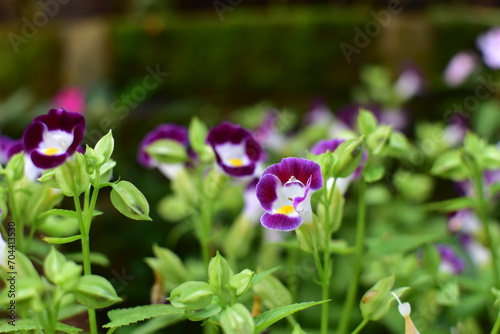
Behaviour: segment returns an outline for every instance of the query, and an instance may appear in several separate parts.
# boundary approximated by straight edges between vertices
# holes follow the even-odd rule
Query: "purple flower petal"
[[[85,128],[85,118],[81,114],[74,112],[69,112],[63,109],[50,109],[48,114],[42,115],[35,118],[33,122],[39,122],[43,123],[47,126],[49,130],[61,130],[70,133],[72,133],[75,127],[80,126]]]
[[[45,169],[56,167],[61,164],[78,149],[83,139],[85,130],[85,119],[82,115],[72,112],[68,112],[63,109],[51,109],[47,114],[36,117],[32,123],[25,129],[23,136],[23,146],[26,153],[36,167]]]
[[[272,174],[267,174],[262,176],[262,177],[257,184],[256,189],[256,195],[264,210],[268,211],[272,211],[272,204],[278,199],[277,193],[277,189],[282,186],[280,179],[276,176]]]
[[[281,163],[275,164],[267,168],[262,175],[273,174],[277,176],[283,184],[287,183],[291,177],[294,177],[305,185],[311,180],[311,189],[316,190],[320,189],[323,183],[320,166],[315,162],[305,159],[291,157],[282,159]]]
[[[58,155],[51,155],[53,156],[43,154],[38,151],[33,151],[30,155],[30,157],[32,161],[35,166],[43,169],[47,169],[54,168],[64,163],[65,161],[69,156],[67,153],[65,153]]]
[[[319,155],[327,152],[328,151],[333,152],[337,149],[339,145],[346,141],[344,140],[346,139],[333,139],[329,140],[321,140],[316,143],[313,147],[310,152],[315,155]]]
[[[237,125],[225,122],[218,126],[211,128],[208,134],[206,142],[212,147],[215,154],[217,164],[229,175],[237,177],[249,176],[254,174],[257,162],[262,158],[262,150],[259,144],[252,136],[250,132]]]
[[[486,65],[493,69],[500,69],[500,27],[495,27],[482,34],[477,38],[477,46],[483,54],[483,59]]]
[[[278,213],[272,214],[267,212],[262,215],[261,220],[261,224],[265,227],[269,229],[285,231],[290,231],[298,228],[302,224],[302,219],[299,215],[293,216]]]

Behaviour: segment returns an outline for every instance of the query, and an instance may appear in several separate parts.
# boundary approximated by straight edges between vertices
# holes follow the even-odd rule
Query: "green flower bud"
[[[109,281],[103,277],[95,275],[86,275],[79,278],[74,291],[75,298],[80,303],[91,308],[98,309],[107,307],[121,301],[122,299],[118,297],[115,290]]]
[[[208,283],[199,281],[188,281],[173,289],[168,299],[174,307],[181,308],[185,308],[195,310],[201,309],[209,305],[213,298],[214,292]]]
[[[42,176],[37,179],[39,181],[52,188],[59,189],[59,186],[56,180],[55,175],[55,170],[51,169],[47,170],[44,170]]]
[[[59,188],[63,193],[65,195],[69,197],[78,196],[88,188],[90,184],[90,177],[87,171],[87,164],[84,156],[80,152],[75,152],[74,159],[69,159],[62,165],[55,169],[55,178]]]
[[[292,304],[293,300],[291,293],[285,285],[277,278],[271,275],[265,277],[253,286],[253,290],[260,298],[263,304],[269,309],[275,308]]]
[[[247,308],[241,303],[237,303],[227,308],[221,312],[220,317],[220,324],[224,332],[228,334],[254,334],[255,325],[251,314]]]
[[[114,149],[114,140],[111,129],[110,131],[98,141],[94,148],[96,155],[99,155],[103,157],[103,162],[95,165],[99,166],[104,163],[106,163],[110,159]]]
[[[216,290],[219,290],[226,286],[226,285],[231,277],[235,276],[229,265],[226,259],[221,256],[219,252],[217,252],[216,256],[212,258],[209,264],[208,269],[208,281],[211,287]]]
[[[187,154],[186,148],[180,143],[174,140],[166,139],[161,139],[156,141],[151,144],[146,148],[146,152],[154,159],[160,162],[169,164],[186,162],[189,158]]]
[[[337,157],[337,158],[334,164],[333,173],[333,177],[346,177],[353,173],[359,165],[361,161],[363,154],[363,143],[364,137],[358,137],[360,138],[347,140],[338,146],[334,153]]]
[[[232,277],[229,281],[229,288],[232,293],[236,296],[239,296],[245,293],[250,287],[251,286],[251,282],[255,274],[252,270],[246,269],[244,269],[244,270],[237,274]]]
[[[78,265],[72,261],[68,261],[63,254],[59,252],[52,246],[51,249],[44,262],[44,268],[45,276],[53,283],[62,287],[65,291],[70,291],[74,289],[78,280],[81,275],[82,267]]]
[[[386,146],[391,136],[392,131],[392,127],[387,125],[381,125],[373,132],[367,136],[366,142],[369,150],[375,155],[379,155]]]
[[[131,183],[127,181],[120,181],[120,182],[112,184],[112,190],[110,194],[110,198],[112,203],[117,210],[125,216],[131,219],[138,220],[152,220],[149,216],[149,205],[147,200],[140,190]]]
[[[371,288],[364,294],[361,300],[360,305],[361,312],[364,319],[375,320],[379,319],[386,314],[389,309],[390,305],[394,299],[391,294],[391,289],[394,283],[395,279],[394,275],[391,275],[380,280]]]

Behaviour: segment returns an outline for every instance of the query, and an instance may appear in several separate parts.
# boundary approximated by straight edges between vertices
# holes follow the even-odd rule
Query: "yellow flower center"
[[[229,162],[232,166],[239,167],[243,165],[243,164],[242,160],[237,158],[231,158],[230,160],[229,158]]]
[[[57,154],[59,150],[56,148],[49,148],[44,150],[44,154],[50,156],[55,155]]]
[[[278,209],[275,213],[283,214],[287,215],[293,212],[294,212],[294,210],[293,206],[289,205],[285,205]]]

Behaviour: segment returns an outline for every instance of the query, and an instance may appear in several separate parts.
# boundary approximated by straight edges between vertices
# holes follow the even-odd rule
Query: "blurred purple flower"
[[[277,151],[283,148],[286,143],[286,139],[278,127],[278,122],[280,121],[278,111],[275,109],[270,109],[267,113],[262,123],[253,133],[253,137],[258,143],[264,147],[273,149]]]
[[[62,108],[69,111],[80,113],[84,113],[85,103],[85,92],[80,88],[76,86],[69,86],[61,89],[55,96],[53,100],[53,104],[54,104],[56,108]]]
[[[211,128],[207,137],[207,142],[212,148],[215,154],[216,160],[218,164],[225,173],[235,177],[243,177],[255,175],[257,164],[263,156],[261,147],[258,142],[254,139],[250,132],[237,125],[232,124],[228,122],[224,122],[218,126]]]
[[[480,268],[484,267],[491,262],[491,253],[489,249],[474,239],[472,235],[465,233],[460,235],[459,239],[461,244],[469,255],[473,263]]]
[[[405,100],[417,95],[421,94],[425,91],[426,83],[423,74],[421,70],[417,65],[412,63],[407,63],[409,64],[404,65],[400,75],[395,84],[395,90],[398,95]]]
[[[446,245],[440,244],[435,246],[436,247],[441,258],[441,262],[439,268],[441,272],[457,275],[461,273],[465,268],[465,261],[457,255],[453,248]]]
[[[0,165],[4,165],[5,166],[13,155],[19,152],[23,149],[21,140],[15,140],[10,138],[6,136],[0,135]]]
[[[473,210],[467,209],[463,209],[453,212],[449,217],[447,225],[449,231],[454,232],[461,232],[469,234],[476,234],[481,228],[481,224],[479,220]]]
[[[63,109],[50,109],[47,114],[36,117],[30,125],[25,130],[23,134],[23,146],[25,153],[34,166],[41,169],[47,169],[56,167],[64,163],[70,157],[74,154],[82,142],[85,131],[85,118],[80,114],[67,111]]]
[[[458,53],[451,59],[446,68],[444,74],[444,79],[447,84],[452,87],[458,86],[464,82],[474,71],[478,67],[479,63],[478,57],[474,52],[470,51],[463,51]]]
[[[484,63],[488,66],[493,69],[500,69],[500,27],[494,27],[482,34],[477,38],[476,42],[478,49],[482,52],[483,58]]]
[[[464,118],[458,115],[454,115],[451,119],[449,124],[445,127],[444,131],[443,138],[450,146],[456,146],[462,143],[465,137],[466,133],[468,129],[468,126]]]
[[[271,229],[285,231],[290,231],[296,229],[303,223],[308,223],[312,222],[312,213],[310,201],[311,197],[314,192],[322,187],[323,183],[320,167],[317,163],[304,159],[290,157],[283,159],[280,163],[272,165],[264,171],[256,189],[257,197],[262,207],[266,211],[261,218],[261,222],[264,227]]]
[[[176,174],[184,165],[180,163],[174,163],[170,164],[158,162],[147,153],[146,148],[153,143],[159,140],[166,139],[173,140],[183,145],[186,149],[189,155],[193,157],[194,153],[188,148],[189,142],[188,133],[186,128],[175,124],[168,123],[166,124],[161,124],[147,134],[140,143],[137,158],[139,163],[146,168],[152,168],[157,167],[166,177],[170,179],[174,178]]]

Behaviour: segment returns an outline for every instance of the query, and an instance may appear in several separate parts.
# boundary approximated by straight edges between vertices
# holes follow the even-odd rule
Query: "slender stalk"
[[[91,267],[90,250],[89,237],[90,223],[85,220],[91,220],[95,204],[94,200],[94,206],[90,205],[89,209],[90,213],[88,212],[82,212],[79,196],[74,196],[75,211],[76,210],[80,228],[80,232],[82,236],[81,240],[84,272],[85,275],[91,275]],[[95,309],[91,308],[88,308],[88,317],[90,329],[91,334],[98,334],[97,325]],[[92,198],[93,201],[95,193],[97,198],[97,191],[95,188]]]
[[[365,327],[369,320],[367,319],[363,319],[361,323],[350,333],[352,334],[356,334],[358,333]]]
[[[500,288],[500,282],[498,256],[496,244],[493,239],[487,211],[487,205],[486,201],[484,197],[483,184],[483,180],[482,171],[479,170],[474,176],[474,181],[476,190],[477,202],[477,213],[481,221],[486,234],[487,241],[492,257],[492,258],[494,285],[496,288]]]
[[[492,330],[491,333],[492,334],[498,334],[500,329],[500,312],[499,315],[497,317]]]
[[[355,249],[355,255],[352,279],[351,279],[342,313],[337,333],[342,334],[346,333],[353,307],[354,307],[359,282],[359,278],[363,254],[363,243],[365,234],[366,222],[366,204],[365,197],[366,185],[365,181],[361,179],[360,181],[359,192],[358,209],[356,230]]]

